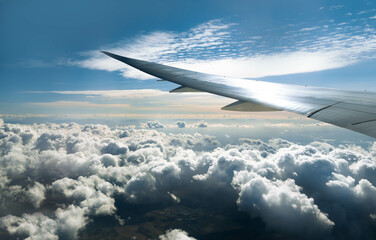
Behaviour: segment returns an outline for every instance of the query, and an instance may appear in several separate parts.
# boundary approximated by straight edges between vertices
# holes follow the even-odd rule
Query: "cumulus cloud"
[[[334,225],[332,221],[328,219],[327,215],[321,212],[313,199],[300,192],[300,187],[295,184],[294,180],[290,179],[283,181],[278,180],[274,181],[268,179],[264,177],[257,176],[241,171],[234,178],[233,183],[239,184],[240,193],[238,203],[241,210],[248,211],[253,216],[260,216],[269,225],[274,228],[303,236],[306,235],[310,238],[315,239],[317,235],[322,236],[324,232],[329,232]]]
[[[88,224],[96,224],[96,219],[105,217],[113,219],[125,228],[130,222],[128,213],[158,206],[208,206],[229,211],[242,211],[251,218],[264,222],[267,227],[264,231],[275,231],[287,238],[312,236],[312,238],[371,239],[375,237],[376,191],[376,143],[366,149],[356,145],[336,146],[321,142],[315,142],[305,145],[298,144],[281,139],[273,139],[266,141],[244,138],[236,144],[222,144],[214,137],[201,134],[167,134],[154,129],[110,128],[106,125],[65,123],[61,124],[37,124],[33,125],[3,124],[0,129],[0,227],[16,238],[45,239],[76,239]],[[169,239],[194,239],[176,226],[166,226],[152,238]],[[159,235],[170,228],[175,229]]]
[[[144,125],[145,128],[153,129],[158,128],[164,128],[164,125],[163,125],[157,121],[148,121],[150,122],[146,122]]]
[[[180,121],[176,122],[176,123],[179,128],[185,128],[186,127],[186,123],[183,121]]]
[[[197,127],[202,128],[207,128],[208,126],[208,124],[204,121],[203,120],[199,122],[196,124]]]
[[[58,208],[55,213],[56,215],[56,221],[58,228],[59,235],[68,239],[76,239],[78,234],[78,231],[84,227],[86,225],[87,221],[87,217],[84,216],[85,211],[86,210],[77,206],[71,205],[65,209]]]
[[[181,134],[171,135],[169,139],[169,145],[176,147],[182,147],[186,149],[191,149],[197,151],[210,151],[220,146],[219,142],[216,138],[212,136],[204,135],[197,133],[196,133],[192,135],[188,134]]]
[[[54,220],[47,217],[40,213],[35,213],[31,215],[29,214],[24,214],[20,217],[10,215],[0,218],[0,226],[8,231],[11,235],[25,236],[29,239],[35,239],[39,240],[46,239],[51,239],[56,240],[60,238],[57,235],[57,231],[58,225]]]
[[[84,209],[71,205],[64,209],[58,208],[55,212],[55,218],[50,218],[38,212],[33,214],[22,214],[21,218],[12,215],[8,215],[0,219],[0,226],[5,229],[11,234],[29,239],[59,239],[59,237],[69,239],[76,239],[79,230],[86,225],[87,219],[84,215]]]
[[[35,208],[39,208],[41,203],[45,198],[45,186],[37,182],[35,182],[34,186],[28,189],[27,194],[28,197],[32,203]]]
[[[195,240],[195,238],[191,237],[188,236],[188,233],[182,230],[178,229],[173,229],[175,230],[169,230],[163,235],[159,236],[159,239],[162,240]]]

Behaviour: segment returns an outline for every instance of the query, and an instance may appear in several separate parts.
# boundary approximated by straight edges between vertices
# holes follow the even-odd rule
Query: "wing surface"
[[[273,111],[284,110],[307,116],[307,117],[345,128],[376,138],[376,93],[368,92],[350,91],[306,86],[275,83],[253,80],[233,78],[191,71],[160,64],[129,58],[107,52],[102,52],[107,55],[155,77],[181,85],[178,89],[173,90],[172,92],[207,92],[238,100],[237,101],[223,108],[224,110],[247,111]]]

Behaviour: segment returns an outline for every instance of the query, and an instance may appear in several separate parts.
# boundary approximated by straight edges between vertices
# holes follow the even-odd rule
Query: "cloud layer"
[[[251,219],[260,219],[272,231],[280,232],[282,236],[312,238],[371,239],[375,237],[376,193],[376,144],[367,149],[352,145],[335,147],[326,143],[316,142],[306,145],[300,145],[280,139],[272,139],[267,142],[251,139],[240,139],[237,145],[221,144],[215,137],[198,134],[167,134],[157,131],[160,124],[156,122],[147,122],[149,129],[138,130],[126,127],[111,129],[107,125],[92,124],[80,125],[75,123],[30,125],[4,124],[0,125],[0,227],[14,237],[36,239],[76,239],[90,223],[101,217],[111,217],[120,226],[127,226],[127,213],[136,206],[174,205],[179,206],[190,203],[224,209],[230,204],[247,213]],[[161,230],[165,233],[153,237],[162,239],[191,239],[184,228],[172,230],[168,227]],[[177,122],[181,128],[184,122]]]

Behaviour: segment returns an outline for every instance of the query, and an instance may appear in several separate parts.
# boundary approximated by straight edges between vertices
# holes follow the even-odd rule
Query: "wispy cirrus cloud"
[[[69,64],[85,68],[109,71],[120,71],[125,78],[146,79],[152,78],[151,76],[129,67],[120,62],[103,55],[98,51],[105,50],[127,56],[161,63],[197,71],[234,77],[249,78],[319,71],[344,67],[363,60],[376,57],[376,31],[372,28],[365,26],[344,25],[344,23],[324,22],[322,26],[306,26],[286,33],[281,38],[280,45],[271,44],[267,42],[268,38],[261,36],[255,36],[241,37],[236,24],[228,23],[218,20],[213,20],[195,27],[185,32],[154,32],[116,43],[111,46],[83,53],[80,59],[69,60]]]
[[[130,108],[130,104],[118,104],[110,103],[112,104],[93,103],[89,102],[73,101],[57,101],[53,102],[33,102],[28,104],[33,105],[41,107],[60,108],[126,108],[126,109]]]
[[[120,98],[137,99],[149,97],[155,97],[162,96],[168,94],[168,92],[155,89],[135,89],[131,90],[94,90],[72,91],[29,91],[26,93],[37,93],[35,94],[44,93],[52,93],[66,95],[75,95],[96,96],[108,98]]]
[[[44,109],[55,109],[59,110],[82,109],[83,113],[102,113],[112,109],[114,111],[121,109],[125,109],[129,113],[158,112],[198,113],[221,113],[221,107],[229,104],[234,100],[206,93],[188,93],[170,94],[169,92],[155,89],[138,89],[136,90],[102,90],[98,91],[94,90],[80,91],[36,91],[27,93],[48,94],[73,95],[78,95],[77,97],[85,100],[77,101],[64,101],[42,102],[35,102],[27,103],[32,107],[36,107]],[[178,94],[180,97],[176,97]]]

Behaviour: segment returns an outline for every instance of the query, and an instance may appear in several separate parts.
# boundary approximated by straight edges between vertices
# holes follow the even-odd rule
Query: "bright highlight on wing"
[[[207,92],[235,99],[234,103],[222,108],[223,110],[244,111],[275,111],[284,110],[304,115],[310,118],[325,122],[348,129],[376,138],[376,93],[368,92],[349,91],[316,87],[309,87],[297,85],[282,84],[252,80],[232,78],[191,71],[150,62],[125,57],[107,52],[102,52],[105,54],[153,76],[181,85],[179,88],[172,90],[172,92],[189,92],[198,91]]]

